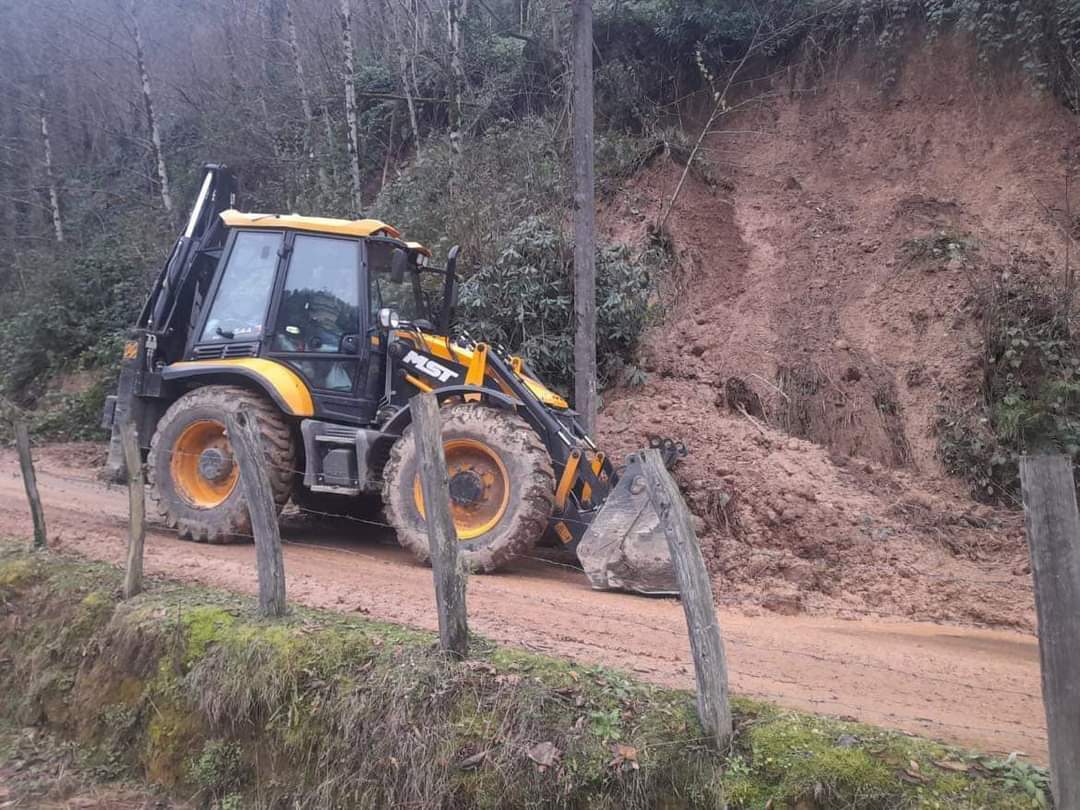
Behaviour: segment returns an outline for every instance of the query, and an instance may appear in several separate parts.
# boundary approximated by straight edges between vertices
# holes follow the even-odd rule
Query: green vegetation
[[[0,29],[17,33],[0,72],[14,77],[1,109],[12,156],[0,167],[0,397],[45,413],[32,419],[37,435],[94,437],[102,392],[110,385],[119,340],[132,321],[182,216],[164,213],[129,41],[97,36],[86,39],[76,60],[52,60],[49,85],[37,86],[34,54],[61,53],[65,36],[16,6],[0,11]],[[515,264],[515,246],[533,225],[562,243],[569,202],[565,51],[568,12],[564,4],[494,1],[470,5],[463,27],[464,117],[460,156],[451,151],[447,135],[453,80],[441,10],[365,22],[354,69],[364,212],[392,222],[442,255],[451,243],[463,244],[462,270],[489,278],[499,270],[529,275],[527,269],[567,268],[560,249],[538,265]],[[768,0],[754,4],[738,0],[605,0],[596,5],[597,185],[603,195],[658,155],[679,156],[686,140],[678,105],[708,92],[703,73],[722,83],[749,48],[748,74],[770,74],[785,64],[799,64],[809,79],[862,44],[873,48],[884,87],[896,81],[912,44],[958,30],[972,38],[982,70],[1016,67],[1075,109],[1080,103],[1080,0]],[[244,1],[217,16],[152,0],[139,6],[163,131],[163,152],[175,206],[181,212],[192,198],[203,159],[223,160],[243,176],[241,204],[249,209],[353,216],[345,112],[340,80],[337,4],[317,1],[300,16],[298,50],[305,65],[310,121],[302,110],[279,0],[271,1],[265,15]],[[470,305],[512,350],[523,350],[558,379],[565,379],[566,303],[562,284],[511,325],[502,306],[505,289],[485,296],[474,284]],[[654,275],[654,263],[628,259],[646,246],[634,245],[605,252],[616,270],[604,307],[628,323],[608,339],[618,364],[629,363],[643,316],[637,281]],[[66,239],[57,243],[41,157],[40,115],[51,115],[52,167]],[[114,4],[89,0],[86,23],[123,39],[132,26]],[[76,392],[58,391],[58,382],[80,372],[90,381]],[[44,13],[67,24],[69,8]],[[265,16],[266,31],[250,22]]]
[[[223,593],[162,583],[128,603],[117,603],[120,574],[109,566],[16,551],[12,544],[0,544],[0,657],[12,663],[0,672],[0,714],[21,723],[42,724],[81,742],[87,761],[103,779],[136,773],[214,807],[651,807],[722,808],[1009,808],[1045,806],[1046,773],[1018,762],[998,762],[883,730],[737,700],[737,736],[727,757],[716,757],[704,743],[689,694],[645,684],[615,671],[499,648],[477,637],[470,660],[457,664],[442,658],[427,632],[298,608],[285,621],[270,623],[254,617],[251,601]]]
[[[513,346],[523,354],[544,380],[566,391],[572,388],[573,358],[573,304],[572,245],[566,243],[559,232],[536,217],[524,221],[511,232],[497,261],[478,270],[461,289],[459,321],[476,334],[497,345]],[[666,257],[657,247],[639,256],[626,246],[605,246],[597,254],[597,351],[601,383],[613,380],[621,370],[631,375],[634,369],[631,363],[641,334],[650,319],[654,286],[652,279]]]
[[[949,471],[971,482],[974,494],[982,500],[1019,505],[1019,455],[1046,449],[1070,455],[1074,461],[1080,460],[1080,336],[1074,326],[1073,291],[1047,279],[1018,272],[1003,272],[980,297],[984,337],[982,360],[983,379],[978,403],[952,402],[943,406],[937,422],[939,453]]]

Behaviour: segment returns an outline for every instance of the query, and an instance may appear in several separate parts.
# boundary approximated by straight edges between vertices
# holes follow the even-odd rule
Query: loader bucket
[[[616,589],[651,595],[677,595],[678,591],[665,533],[649,498],[638,454],[631,454],[617,483],[577,546],[577,555],[593,588],[601,590]]]

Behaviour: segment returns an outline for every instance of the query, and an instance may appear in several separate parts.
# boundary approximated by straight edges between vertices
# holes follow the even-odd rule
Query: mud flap
[[[678,591],[665,533],[651,504],[643,475],[639,455],[633,454],[627,457],[627,464],[616,485],[578,544],[576,553],[594,589],[619,589],[650,595],[677,595]]]

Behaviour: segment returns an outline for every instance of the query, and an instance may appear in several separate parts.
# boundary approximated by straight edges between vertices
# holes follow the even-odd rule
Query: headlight
[[[378,316],[380,324],[384,329],[395,329],[399,327],[400,323],[400,319],[398,313],[390,308],[383,308],[379,310]]]

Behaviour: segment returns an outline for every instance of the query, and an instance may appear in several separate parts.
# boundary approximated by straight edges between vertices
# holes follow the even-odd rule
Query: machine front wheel
[[[460,544],[459,551],[471,571],[492,572],[533,547],[544,532],[553,507],[555,481],[550,458],[541,439],[522,418],[512,412],[468,403],[442,408],[442,436],[448,471],[451,510]],[[397,531],[399,543],[423,562],[431,561],[418,470],[419,453],[412,425],[394,445],[384,472],[383,496],[387,517]]]

